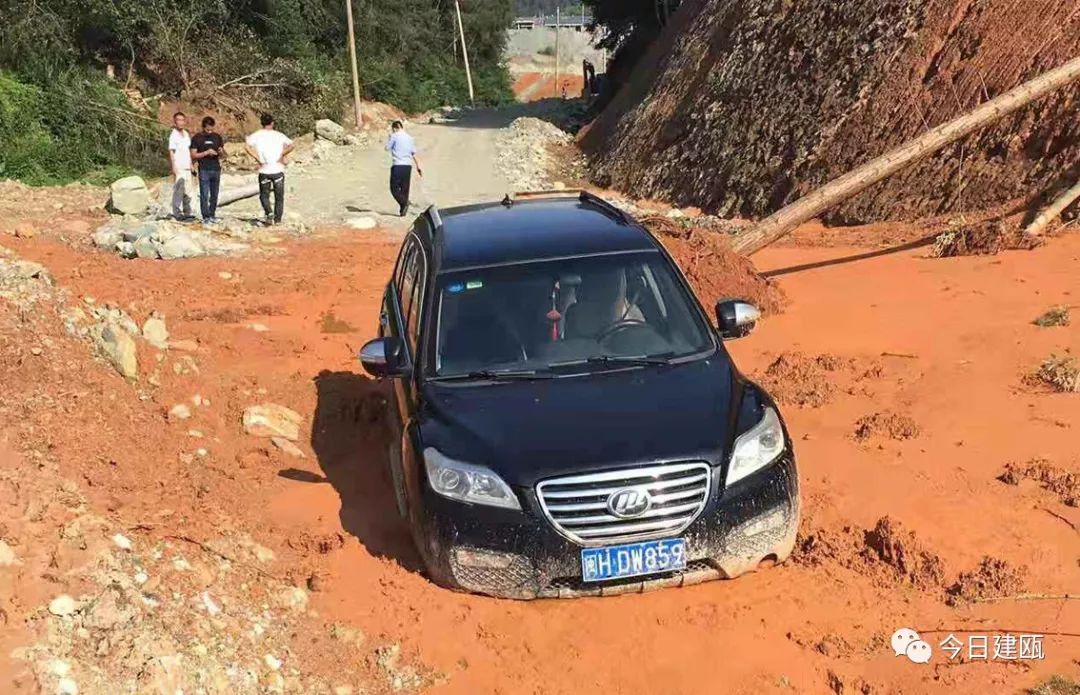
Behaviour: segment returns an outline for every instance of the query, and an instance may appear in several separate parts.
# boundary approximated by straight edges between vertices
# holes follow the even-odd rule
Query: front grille
[[[705,463],[679,463],[555,478],[540,482],[536,487],[538,500],[546,516],[562,535],[581,545],[600,545],[614,542],[643,540],[674,535],[686,529],[700,514],[708,498],[712,469]],[[651,503],[646,510],[632,517],[614,515],[608,501],[617,494],[628,490],[647,493]]]

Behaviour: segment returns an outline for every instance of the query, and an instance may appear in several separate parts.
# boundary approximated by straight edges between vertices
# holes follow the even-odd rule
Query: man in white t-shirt
[[[249,136],[246,140],[246,151],[260,163],[258,178],[260,190],[260,201],[264,210],[267,224],[281,224],[284,210],[285,170],[288,155],[294,148],[293,141],[274,128],[274,118],[269,114],[263,114],[260,119],[262,128]],[[272,209],[270,201],[271,192],[273,192],[274,204]]]
[[[172,213],[175,219],[187,220],[192,218],[191,207],[191,200],[193,164],[190,152],[191,142],[191,137],[186,128],[186,115],[179,111],[173,118],[173,126],[169,139],[169,146],[171,170],[174,179],[172,191]]]

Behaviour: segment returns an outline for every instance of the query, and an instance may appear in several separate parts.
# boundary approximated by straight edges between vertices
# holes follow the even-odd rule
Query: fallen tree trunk
[[[1023,84],[983,104],[967,114],[939,126],[836,179],[771,215],[734,240],[733,247],[736,251],[750,255],[789,233],[797,226],[816,217],[830,208],[852,197],[912,163],[923,158],[981,128],[1019,110],[1030,103],[1080,78],[1080,56]]]
[[[234,202],[259,195],[259,185],[255,183],[238,188],[223,192],[219,195],[218,204],[220,206],[228,205]]]
[[[1034,236],[1041,235],[1047,226],[1057,218],[1073,202],[1080,198],[1080,180],[1075,185],[1066,191],[1056,199],[1036,217],[1026,229],[1024,233]]]

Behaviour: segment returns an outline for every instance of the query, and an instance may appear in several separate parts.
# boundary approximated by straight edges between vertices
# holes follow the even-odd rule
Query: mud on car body
[[[587,192],[568,196],[533,197],[439,211],[433,207],[419,217],[407,235],[384,297],[378,338],[362,347],[360,358],[368,373],[392,380],[390,470],[397,505],[432,579],[446,587],[504,597],[524,598],[614,594],[739,576],[767,561],[783,562],[792,552],[799,519],[798,479],[791,441],[774,400],[737,371],[722,342],[748,334],[759,314],[749,303],[726,299],[717,304],[715,329],[674,262],[651,234],[624,212]]]

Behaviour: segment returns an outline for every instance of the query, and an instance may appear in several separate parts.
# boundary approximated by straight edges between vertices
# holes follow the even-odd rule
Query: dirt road
[[[408,128],[417,143],[424,176],[413,175],[412,202],[414,213],[434,203],[445,207],[498,199],[512,189],[496,153],[496,137],[509,120],[506,114],[480,111],[445,124],[410,124]],[[402,228],[406,222],[398,217],[396,204],[389,192],[389,156],[383,147],[387,133],[373,132],[364,146],[341,148],[321,160],[294,166],[287,177],[287,210],[307,223],[338,223],[361,217],[373,217],[383,226]],[[223,209],[223,215],[258,216],[259,208],[256,198]]]

